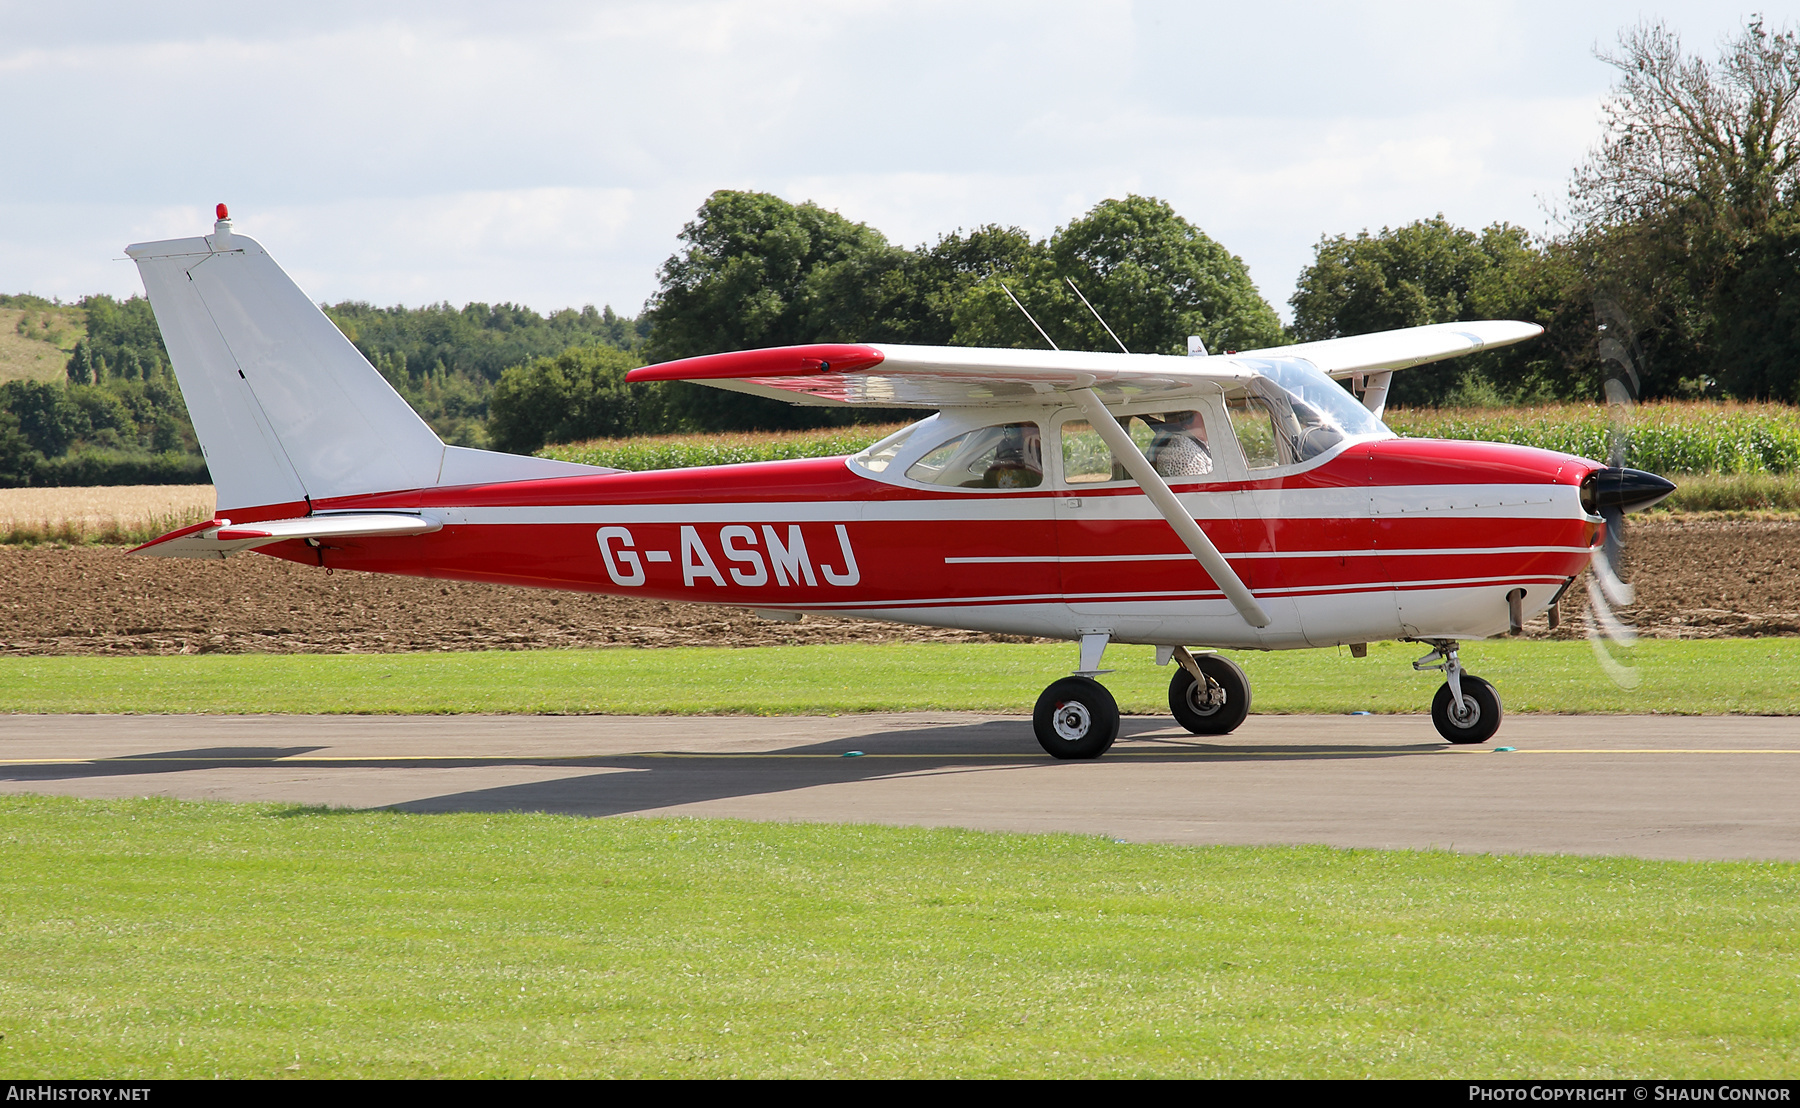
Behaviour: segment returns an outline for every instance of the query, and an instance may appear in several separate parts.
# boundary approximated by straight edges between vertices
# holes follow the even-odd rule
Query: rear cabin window
[[[1213,472],[1212,452],[1206,436],[1203,416],[1199,411],[1188,409],[1124,417],[1121,422],[1157,473],[1167,479],[1207,476]],[[1131,480],[1128,471],[1116,459],[1088,420],[1074,420],[1062,423],[1061,431],[1064,482],[1076,484]]]

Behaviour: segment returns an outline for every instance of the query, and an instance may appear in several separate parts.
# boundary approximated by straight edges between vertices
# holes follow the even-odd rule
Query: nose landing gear
[[[1447,640],[1431,640],[1432,651],[1413,663],[1415,670],[1442,669],[1447,680],[1433,698],[1432,719],[1439,733],[1450,743],[1459,745],[1484,743],[1498,730],[1502,716],[1502,705],[1496,690],[1485,680],[1465,672],[1460,665],[1457,642]]]

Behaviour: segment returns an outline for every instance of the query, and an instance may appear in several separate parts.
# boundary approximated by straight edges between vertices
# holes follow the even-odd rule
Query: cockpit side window
[[[858,454],[853,456],[852,461],[871,473],[884,473],[921,424],[912,424],[867,448]]]
[[[1255,372],[1227,396],[1232,422],[1251,469],[1302,463],[1326,453],[1350,436],[1391,432],[1345,389],[1310,363],[1296,358],[1245,359],[1244,364]]]
[[[1228,397],[1227,407],[1232,427],[1243,453],[1247,467],[1253,470],[1286,464],[1285,451],[1281,449],[1282,438],[1276,432],[1273,414],[1264,400],[1243,395]]]
[[[1043,473],[1040,427],[1034,421],[994,425],[965,433],[932,450],[907,470],[907,478],[922,483],[950,487],[976,489],[1011,489],[1034,488],[1042,483]]]
[[[1344,412],[1333,409],[1341,406],[1317,402],[1336,400],[1331,396],[1310,395],[1273,377],[1255,375],[1226,399],[1233,426],[1250,469],[1302,463],[1327,452],[1346,438]],[[1382,428],[1358,407],[1365,419],[1350,429],[1350,433],[1365,433],[1365,425]],[[1326,389],[1342,394],[1352,407],[1355,403],[1339,386],[1320,375]]]

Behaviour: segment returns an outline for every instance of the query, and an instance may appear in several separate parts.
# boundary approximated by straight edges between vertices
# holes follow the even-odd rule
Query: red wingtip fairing
[[[806,345],[739,351],[699,356],[637,368],[628,372],[627,381],[694,380],[821,375],[828,373],[856,373],[879,365],[886,357],[876,348],[859,344],[812,344]]]
[[[223,221],[228,220],[230,217],[227,205],[223,202],[216,204],[216,216],[218,220]]]

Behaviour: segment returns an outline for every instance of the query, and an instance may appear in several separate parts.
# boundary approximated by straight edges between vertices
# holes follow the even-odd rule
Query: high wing
[[[1436,325],[1209,357],[879,344],[816,344],[704,355],[635,369],[626,378],[634,382],[684,380],[804,404],[936,408],[998,403],[1063,402],[1067,390],[1090,388],[1106,403],[1183,398],[1250,378],[1257,360],[1302,357],[1337,379],[1400,369],[1528,339],[1542,332],[1537,325],[1508,320]]]
[[[1515,321],[1481,321],[1437,324],[1237,353],[1236,357],[1298,357],[1306,359],[1334,378],[1346,378],[1356,374],[1397,370],[1523,341],[1543,333],[1540,325]]]

